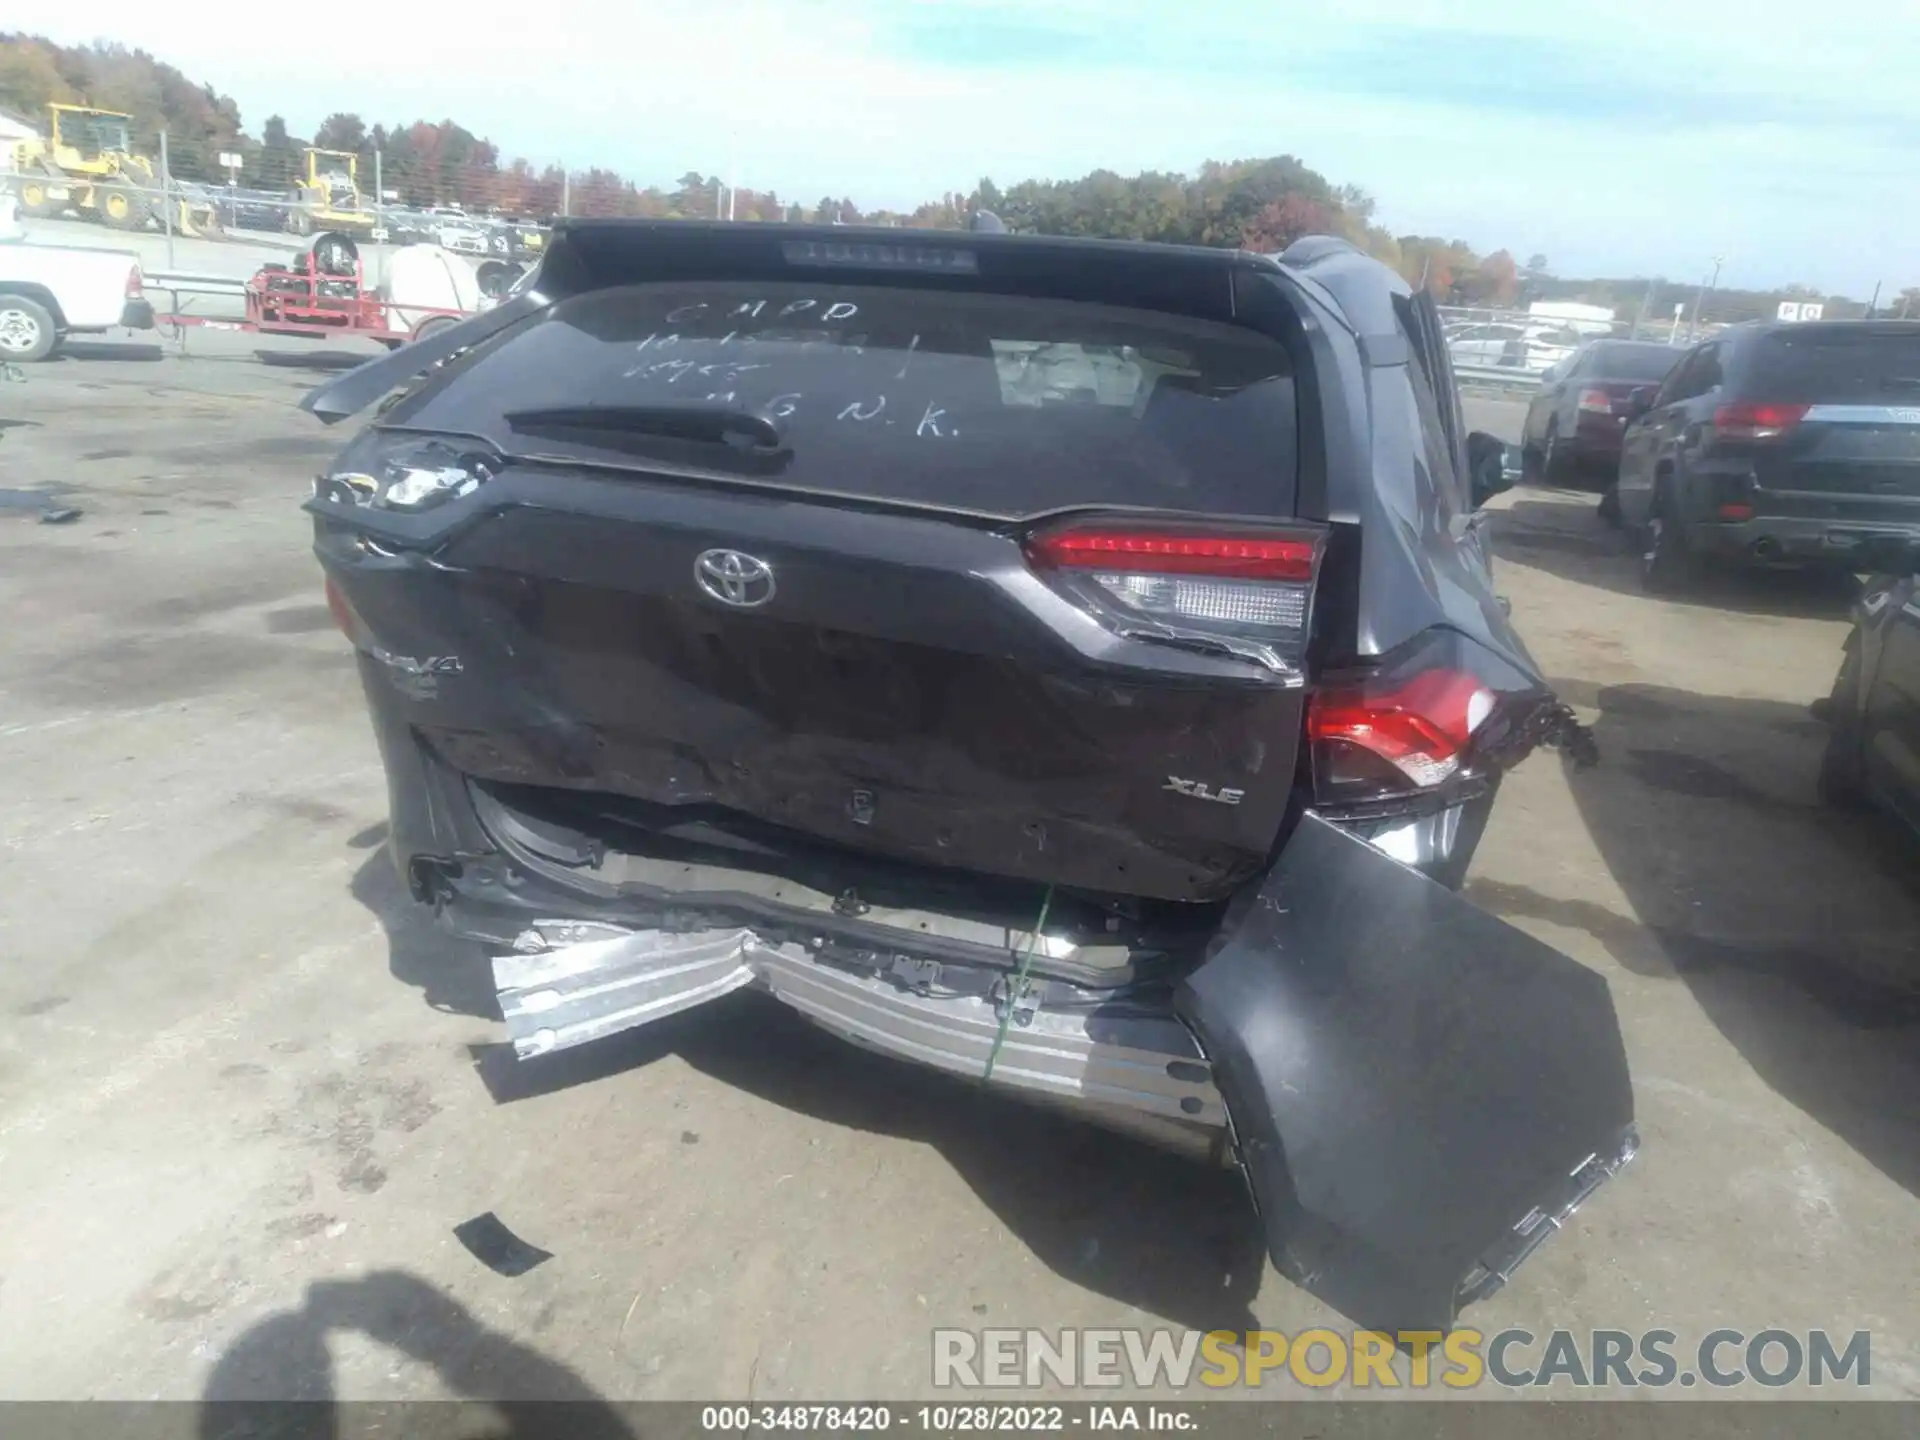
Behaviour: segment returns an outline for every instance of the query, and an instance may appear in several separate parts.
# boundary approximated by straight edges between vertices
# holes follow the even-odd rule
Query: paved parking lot
[[[744,995],[590,1052],[519,1066],[502,1044],[481,956],[436,935],[404,898],[383,854],[384,789],[347,652],[323,605],[297,501],[337,439],[291,408],[330,353],[205,335],[185,361],[155,347],[95,341],[0,388],[0,490],[48,487],[83,514],[57,527],[0,507],[0,1327],[0,1395],[21,1398],[496,1394],[632,1397],[906,1397],[928,1392],[931,1327],[1156,1325],[1287,1329],[1340,1321],[1269,1271],[1237,1180],[839,1045],[773,1005]],[[1831,587],[1747,582],[1686,604],[1651,600],[1585,495],[1529,488],[1500,501],[1500,578],[1531,645],[1599,738],[1603,766],[1580,774],[1538,755],[1511,777],[1469,882],[1472,898],[1605,974],[1622,1012],[1646,1143],[1642,1157],[1469,1321],[1481,1327],[1872,1330],[1873,1393],[1920,1397],[1920,861],[1875,826],[1816,806],[1819,730],[1806,713],[1837,668],[1845,602]],[[451,1237],[452,1226],[488,1209],[556,1258],[516,1281],[484,1270]],[[1475,401],[1474,422],[1516,435],[1517,406]]]

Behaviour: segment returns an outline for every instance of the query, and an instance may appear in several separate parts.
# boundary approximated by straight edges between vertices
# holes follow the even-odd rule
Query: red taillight
[[[143,297],[143,279],[140,267],[136,264],[130,271],[126,284],[125,293],[125,299],[137,299]]]
[[[1608,392],[1602,389],[1585,389],[1580,392],[1577,403],[1578,411],[1603,414],[1612,414],[1612,399]]]
[[[1719,505],[1716,512],[1719,519],[1729,521],[1744,521],[1752,519],[1755,512],[1751,504],[1736,502],[1730,502]]]
[[[352,605],[330,574],[324,578],[324,590],[327,606],[338,628],[355,646],[360,646],[366,633],[365,626]]]
[[[1810,407],[1806,404],[1741,402],[1717,407],[1714,413],[1714,428],[1718,439],[1744,441],[1769,441],[1786,435],[1803,419]]]
[[[1305,639],[1312,585],[1320,553],[1320,532],[1284,532],[1177,522],[1133,523],[1107,519],[1068,525],[1028,537],[1025,551],[1035,570],[1113,629],[1133,635],[1215,645],[1281,670],[1291,668]]]
[[[1366,784],[1380,769],[1373,761],[1384,761],[1418,787],[1437,785],[1453,774],[1476,729],[1493,713],[1497,696],[1477,677],[1461,670],[1428,670],[1393,684],[1363,682],[1326,687],[1311,699],[1306,724],[1320,778],[1333,790],[1355,783]]]
[[[1102,528],[1098,529],[1070,529],[1039,536],[1029,542],[1028,552],[1035,559],[1055,567],[1208,576],[1221,578],[1304,581],[1312,577],[1316,548],[1314,542],[1303,539]]]

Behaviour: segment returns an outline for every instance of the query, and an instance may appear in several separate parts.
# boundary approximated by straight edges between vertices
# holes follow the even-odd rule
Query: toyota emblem
[[[765,604],[775,593],[774,571],[767,563],[753,556],[729,549],[713,549],[700,553],[694,566],[696,583],[710,597],[724,604],[738,608],[753,608]]]

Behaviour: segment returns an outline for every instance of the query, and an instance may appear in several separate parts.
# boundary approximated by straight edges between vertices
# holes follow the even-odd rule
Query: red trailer
[[[244,294],[245,316],[240,320],[177,313],[156,317],[160,324],[319,338],[352,335],[374,340],[391,348],[441,330],[472,312],[463,309],[413,304],[397,306],[367,288],[358,249],[347,236],[331,233],[318,237],[289,264],[271,262],[262,266],[246,283]]]

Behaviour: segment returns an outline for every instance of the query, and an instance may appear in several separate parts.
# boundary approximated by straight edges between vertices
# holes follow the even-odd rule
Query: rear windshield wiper
[[[782,450],[785,444],[775,419],[764,411],[693,403],[674,405],[628,405],[553,407],[507,412],[503,417],[509,427],[519,432],[562,431],[589,432],[599,436],[655,437],[703,444],[722,445],[763,455]]]

